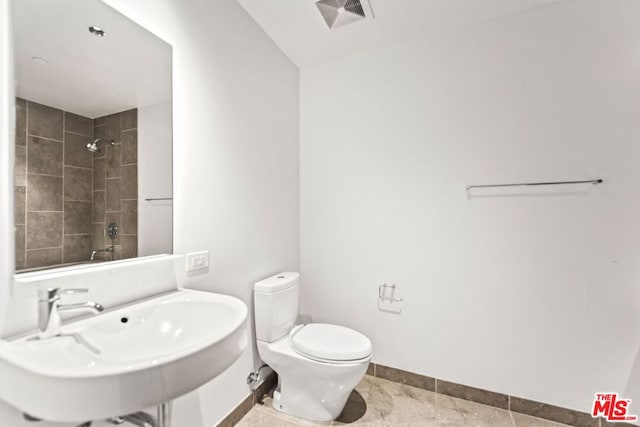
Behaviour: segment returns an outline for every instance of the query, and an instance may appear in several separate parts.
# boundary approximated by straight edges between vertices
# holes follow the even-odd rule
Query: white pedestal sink
[[[44,420],[60,422],[81,422],[112,417],[131,413],[167,402],[192,390],[211,380],[231,365],[246,348],[248,340],[246,323],[247,307],[241,300],[224,295],[188,290],[180,290],[174,293],[135,304],[63,326],[62,334],[75,334],[79,338],[60,337],[44,340],[34,340],[27,337],[12,341],[0,341],[0,398],[25,413]]]

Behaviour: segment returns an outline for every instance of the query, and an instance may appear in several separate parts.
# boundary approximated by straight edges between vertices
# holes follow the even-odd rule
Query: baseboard
[[[413,386],[440,394],[458,398],[547,420],[578,427],[603,427],[613,425],[600,418],[592,418],[590,414],[518,397],[472,387],[389,367],[371,363],[366,374],[384,379]],[[615,425],[622,425],[620,422]]]
[[[610,423],[600,418],[592,418],[590,414],[505,394],[472,387],[418,374],[387,366],[371,363],[367,371],[368,375],[434,392],[440,394],[458,398],[498,408],[568,425],[576,427],[607,427],[615,425],[631,425],[620,423]],[[220,423],[217,427],[232,427],[240,421],[251,409],[255,405],[261,403],[263,398],[273,390],[277,384],[277,375],[273,373]]]

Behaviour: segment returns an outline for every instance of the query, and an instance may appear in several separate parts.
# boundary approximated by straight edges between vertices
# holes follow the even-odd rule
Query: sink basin
[[[247,308],[242,301],[225,295],[189,290],[180,290],[174,293],[152,299],[63,326],[61,332],[76,336],[58,337],[46,340],[34,340],[27,337],[12,341],[0,341],[0,398],[20,410],[40,419],[59,422],[81,422],[128,414],[169,401],[190,391],[213,379],[232,364],[246,348],[248,340],[246,324]]]

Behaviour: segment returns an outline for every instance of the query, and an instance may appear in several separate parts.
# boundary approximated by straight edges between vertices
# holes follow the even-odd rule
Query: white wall
[[[154,105],[138,108],[138,256],[145,256],[172,252],[172,220],[173,204],[172,200],[163,200],[145,201],[149,198],[171,198],[173,193],[172,182],[173,157],[172,146],[172,114],[171,103]]]
[[[341,323],[365,332],[374,343],[374,362],[456,382],[585,411],[590,409],[595,392],[605,390],[624,392],[640,342],[640,220],[640,167],[640,28],[637,24],[640,2],[596,0],[569,0],[423,39],[368,50],[301,70],[301,229],[302,309],[316,320]],[[466,199],[465,186],[471,184],[600,178],[606,182],[598,187],[549,188],[516,196]],[[377,311],[377,286],[386,281],[397,283],[405,301],[401,315]]]
[[[111,0],[107,2],[173,45],[174,71],[173,125],[174,132],[174,252],[181,253],[209,249],[211,266],[209,274],[191,277],[186,286],[234,295],[246,302],[252,313],[252,286],[255,281],[279,271],[299,268],[298,124],[299,81],[297,68],[292,64],[234,0],[192,0],[179,2],[146,0]],[[258,364],[257,351],[253,346],[228,371],[212,382],[176,403],[176,425],[211,427],[247,396],[246,375]]]
[[[186,286],[237,296],[246,302],[252,313],[252,286],[255,281],[282,270],[297,270],[299,266],[299,175],[298,171],[299,111],[299,72],[234,0],[189,0],[177,2],[169,0],[109,0],[108,2],[173,45],[174,67],[173,125],[174,131],[174,253],[202,250],[210,251],[211,267],[208,273],[187,278]],[[250,393],[244,379],[259,364],[256,348],[250,347],[232,367],[215,380],[175,402],[174,426],[212,427]],[[31,424],[21,421],[21,415],[0,403],[0,425],[12,427]],[[9,285],[9,271],[1,270],[2,289]],[[7,80],[7,66],[0,68],[3,85]],[[1,25],[0,43],[4,43],[5,25]],[[6,149],[4,136],[1,149]],[[3,210],[1,220],[8,213]]]
[[[234,0],[192,0],[177,2],[169,0],[108,0],[110,4],[173,45],[174,211],[174,252],[181,253],[203,250],[210,251],[210,273],[189,278],[185,286],[237,296],[247,303],[252,313],[252,286],[255,281],[279,271],[299,268],[299,175],[298,171],[299,111],[299,77],[297,69]],[[209,427],[215,424],[247,396],[246,375],[259,364],[256,347],[251,347],[231,368],[215,380],[176,402],[176,425]]]

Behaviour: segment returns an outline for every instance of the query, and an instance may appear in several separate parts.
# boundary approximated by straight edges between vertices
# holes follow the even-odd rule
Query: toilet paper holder
[[[395,283],[389,284],[390,283],[385,283],[379,286],[379,293],[378,298],[381,303],[385,301],[394,302],[398,303],[403,301],[403,298],[395,298],[396,285]],[[389,292],[386,291],[389,289],[391,290],[389,295],[387,295]]]

